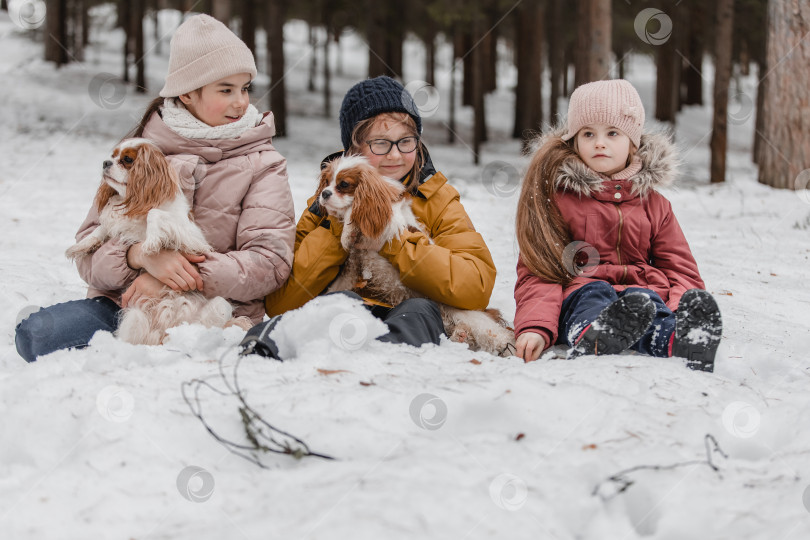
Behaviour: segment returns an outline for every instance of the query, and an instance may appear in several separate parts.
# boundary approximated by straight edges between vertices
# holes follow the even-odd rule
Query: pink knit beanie
[[[617,128],[629,137],[635,146],[639,147],[645,116],[643,105],[636,89],[628,81],[621,79],[592,82],[582,85],[575,89],[570,99],[569,104],[567,122],[567,132],[562,138],[567,141],[576,135],[583,126],[594,124],[606,124]]]
[[[192,91],[223,78],[242,73],[249,73],[252,79],[256,77],[257,71],[253,55],[247,46],[221,22],[208,15],[200,14],[189,18],[177,29],[171,40],[170,48],[169,71],[164,86],[159,95],[163,97],[175,97]]]

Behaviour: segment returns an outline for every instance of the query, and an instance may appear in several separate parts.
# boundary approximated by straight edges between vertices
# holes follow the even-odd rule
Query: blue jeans
[[[118,328],[120,307],[106,296],[66,302],[43,308],[27,317],[17,325],[15,342],[18,353],[28,362],[33,362],[40,356],[62,349],[86,347],[96,331],[101,330],[113,332]]]
[[[557,343],[573,346],[582,332],[595,320],[603,309],[625,294],[633,292],[646,294],[654,304],[656,311],[653,321],[641,339],[629,348],[643,354],[659,357],[669,357],[670,342],[675,330],[675,315],[666,305],[657,293],[651,290],[637,287],[629,287],[622,291],[616,291],[609,283],[602,281],[595,281],[584,286],[570,294],[563,302],[559,322],[559,335]]]

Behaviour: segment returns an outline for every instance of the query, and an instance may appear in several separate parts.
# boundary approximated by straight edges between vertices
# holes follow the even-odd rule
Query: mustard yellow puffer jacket
[[[494,286],[496,270],[491,254],[482,237],[475,229],[459,199],[459,192],[450,185],[444,175],[435,171],[428,155],[420,175],[420,183],[412,205],[415,216],[425,225],[434,243],[422,232],[408,232],[384,246],[380,253],[398,269],[405,285],[431,299],[463,309],[482,309],[487,306]],[[266,297],[266,311],[269,316],[278,315],[301,306],[324,291],[338,274],[348,255],[340,243],[341,225],[323,215],[313,196],[297,224],[292,272],[286,284]],[[330,161],[341,154],[337,153],[327,157],[324,161]]]

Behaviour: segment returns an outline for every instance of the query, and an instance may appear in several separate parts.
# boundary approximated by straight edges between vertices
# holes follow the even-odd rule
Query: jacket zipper
[[[623,225],[623,214],[619,204],[615,204],[619,217],[618,236],[616,248],[618,259],[618,263],[623,266],[623,274],[619,284],[623,285],[625,281],[627,272],[627,266],[622,264],[622,258],[620,246],[621,244],[621,237]]]

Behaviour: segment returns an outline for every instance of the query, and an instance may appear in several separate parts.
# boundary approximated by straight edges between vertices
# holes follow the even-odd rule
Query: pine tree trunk
[[[46,16],[45,25],[46,31],[44,53],[44,60],[53,62],[59,67],[69,62],[65,45],[67,42],[67,28],[66,24],[67,18],[66,0],[47,0],[46,5]]]
[[[427,21],[425,44],[425,82],[431,86],[435,86],[435,78],[436,60],[435,62],[436,49],[435,44],[437,35],[435,23],[431,19]]]
[[[286,5],[284,0],[271,0],[267,8],[265,26],[267,33],[267,59],[268,63],[267,70],[270,76],[270,108],[273,113],[276,130],[276,136],[283,137],[287,135],[286,121],[287,111],[285,74],[284,35],[283,30],[286,19]]]
[[[549,116],[552,123],[557,122],[558,108],[558,103],[562,89],[562,80],[564,75],[565,63],[565,45],[562,40],[562,0],[551,0],[550,5],[551,11],[549,19],[548,32],[548,55],[550,67],[550,101]]]
[[[457,91],[457,75],[458,69],[457,45],[461,39],[461,31],[458,24],[454,24],[452,32],[453,48],[452,66],[451,64],[449,103],[448,124],[448,135],[447,142],[451,144],[455,143],[456,133],[456,113]]]
[[[462,91],[462,106],[473,106],[474,96],[473,97],[474,87],[474,57],[470,50],[474,42],[469,31],[463,31],[460,43],[458,57],[462,59],[463,68]]]
[[[330,66],[329,56],[330,50],[329,44],[331,40],[329,34],[328,28],[327,26],[325,40],[323,46],[323,86],[324,108],[324,116],[327,118],[331,118],[331,110],[330,99],[331,89]]]
[[[308,24],[309,34],[310,57],[308,75],[308,91],[313,92],[315,91],[315,80],[317,69],[317,43],[316,30],[313,24]]]
[[[703,57],[705,49],[704,26],[705,14],[703,2],[694,0],[689,7],[689,14],[687,46],[687,55],[688,65],[684,68],[683,79],[686,89],[686,93],[683,105],[703,105],[703,79],[702,75],[703,63]]]
[[[810,28],[810,3],[803,0],[771,0],[768,5],[767,58],[768,71],[765,77],[766,81],[763,113],[764,125],[759,164],[759,182],[778,188],[799,189],[810,189],[807,169],[810,169],[810,102],[807,97],[810,86],[810,44],[806,36]]]
[[[734,8],[734,0],[717,0],[716,38],[715,45],[715,67],[716,67],[713,98],[714,112],[710,147],[711,151],[710,179],[712,183],[724,182],[726,167],[727,133],[728,90],[732,69],[732,37]]]
[[[534,133],[540,130],[542,123],[542,52],[544,20],[544,5],[538,1],[521,5],[516,11],[516,20],[517,24],[515,53],[517,66],[517,83],[515,93],[515,114],[513,134],[513,138],[522,138],[524,146],[532,139]]]
[[[760,63],[757,70],[759,82],[757,86],[756,118],[755,123],[754,141],[752,153],[752,161],[759,165],[762,149],[762,135],[765,128],[764,117],[764,100],[766,93],[766,86],[767,78],[763,78],[767,72],[766,64]]]
[[[679,86],[681,58],[677,53],[678,25],[673,23],[673,31],[664,43],[656,44],[656,98],[655,119],[674,124],[679,104]],[[673,11],[672,19],[678,16]]]
[[[255,0],[242,0],[241,40],[248,46],[255,59],[256,57],[256,44],[255,35],[256,31],[255,16]]]
[[[369,52],[368,77],[372,78],[377,76],[386,74],[386,66],[384,61],[386,45],[384,8],[378,0],[367,0],[366,5],[366,12],[368,17],[367,24],[367,36]]]
[[[118,1],[118,21],[125,34],[123,52],[123,71],[122,80],[125,82],[130,82],[129,68],[130,54],[132,50],[131,29],[131,12],[129,3],[125,0]]]
[[[472,58],[472,73],[473,99],[474,116],[473,141],[474,164],[480,164],[481,143],[486,141],[486,128],[484,79],[485,75],[485,56],[483,48],[479,46],[473,48],[472,54],[468,55]],[[484,33],[483,28],[482,15],[477,15],[473,24],[473,32],[472,36],[475,42],[479,42]]]
[[[386,76],[401,78],[402,74],[403,58],[404,31],[402,26],[401,15],[398,11],[391,9],[387,3],[388,12],[387,16],[389,24],[385,30],[386,38],[386,54],[384,58],[386,65]]]
[[[212,0],[212,16],[220,21],[227,26],[229,26],[231,17],[231,0]]]
[[[610,0],[577,0],[578,23],[577,36],[575,85],[579,86],[588,82],[610,78],[611,40],[612,24]]]
[[[144,2],[141,1],[131,2],[131,20],[133,51],[136,70],[136,93],[146,93],[145,64],[144,39],[143,21],[145,16],[145,9]]]

